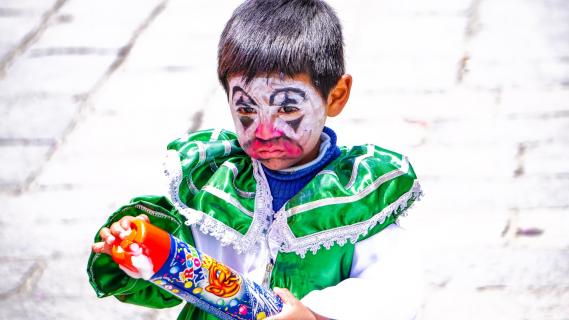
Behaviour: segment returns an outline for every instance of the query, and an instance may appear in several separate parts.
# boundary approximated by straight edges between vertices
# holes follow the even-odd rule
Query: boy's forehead
[[[316,94],[316,90],[311,81],[308,75],[301,74],[293,77],[286,77],[282,78],[278,75],[260,76],[254,78],[247,82],[244,76],[239,75],[228,78],[228,84],[232,94],[237,87],[250,93],[268,93],[278,89],[280,89],[288,87],[301,89],[307,93],[305,94]]]

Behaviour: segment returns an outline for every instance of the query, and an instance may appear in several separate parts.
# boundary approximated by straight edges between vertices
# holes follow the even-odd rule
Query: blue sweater
[[[279,210],[282,206],[305,186],[328,164],[340,155],[340,151],[336,144],[336,134],[330,128],[324,127],[319,156],[314,160],[304,165],[279,171],[271,170],[263,166],[264,172],[267,178],[273,199],[272,206],[275,212]]]

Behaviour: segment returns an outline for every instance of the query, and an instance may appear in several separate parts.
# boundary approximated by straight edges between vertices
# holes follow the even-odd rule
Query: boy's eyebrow
[[[233,86],[232,91],[232,100],[233,98],[237,92],[242,92],[242,94],[246,96],[253,104],[253,105],[257,105],[254,99],[250,97],[244,89],[239,86],[235,85],[237,86]]]
[[[306,95],[305,91],[301,89],[293,87],[286,87],[284,88],[276,89],[271,95],[269,100],[269,104],[272,105],[274,104],[274,100],[277,95],[283,92],[287,92],[285,93],[291,92],[295,93],[302,97],[302,99],[305,99]],[[289,100],[287,96],[287,100]]]

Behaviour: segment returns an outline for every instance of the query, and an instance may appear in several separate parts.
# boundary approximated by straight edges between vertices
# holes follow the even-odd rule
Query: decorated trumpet
[[[181,298],[193,304],[199,308],[224,320],[243,319],[262,319],[280,312],[283,305],[282,300],[271,291],[246,278],[242,275],[161,229],[141,220],[136,219],[131,222],[131,232],[123,239],[116,242],[112,248],[112,259],[126,270],[140,275],[145,279]]]

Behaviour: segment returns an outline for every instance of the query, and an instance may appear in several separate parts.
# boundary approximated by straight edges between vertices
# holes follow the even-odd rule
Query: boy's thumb
[[[288,289],[275,287],[274,289],[273,287],[274,292],[283,300],[283,303],[288,304],[289,304],[295,301],[296,299]]]

